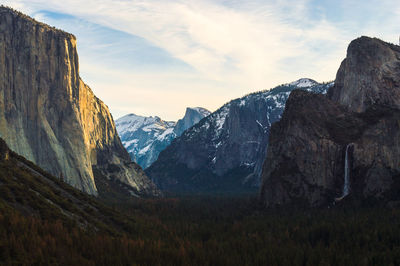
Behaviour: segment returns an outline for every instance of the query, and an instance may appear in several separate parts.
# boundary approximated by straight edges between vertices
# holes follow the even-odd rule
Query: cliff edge
[[[154,185],[137,165],[131,161],[127,152],[123,147],[116,131],[113,119],[106,105],[94,95],[90,88],[79,78],[79,66],[75,36],[36,21],[10,8],[0,6],[0,135],[12,149],[56,176],[62,176],[68,183],[90,194],[98,194],[94,178],[93,169],[97,169],[109,179],[117,179],[131,187],[135,194],[153,194],[157,191]]]
[[[263,167],[261,197],[266,206],[274,206],[288,204],[299,204],[305,206],[318,206],[335,203],[346,198],[362,201],[396,202],[400,200],[399,192],[400,186],[400,47],[386,43],[375,38],[362,37],[350,42],[346,58],[339,68],[334,86],[328,90],[327,97],[299,91],[293,92],[289,98],[282,119],[272,126],[266,162]]]

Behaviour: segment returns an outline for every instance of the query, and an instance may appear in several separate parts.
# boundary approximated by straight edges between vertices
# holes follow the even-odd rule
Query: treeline
[[[29,16],[11,7],[1,4],[0,7],[2,9],[7,10],[24,19],[28,20],[45,28],[48,29],[62,33],[71,37],[74,39],[76,39],[75,35],[72,34],[65,31],[49,25],[42,22],[40,22]]]
[[[7,265],[400,265],[400,210],[396,208],[365,207],[366,204],[346,208],[338,206],[329,209],[307,210],[295,209],[265,210],[259,203],[258,199],[250,196],[240,198],[218,197],[167,198],[163,199],[136,199],[132,197],[124,200],[110,199],[102,203],[53,177],[30,162],[8,150],[0,141],[0,206],[0,265]]]
[[[146,241],[139,239],[132,239],[125,236],[115,237],[102,233],[90,233],[77,227],[66,227],[61,221],[47,222],[34,217],[26,217],[14,212],[11,212],[5,215],[0,215],[0,260],[2,265],[120,265],[145,264],[160,265],[164,264],[163,262],[175,258],[179,261],[170,260],[171,264],[180,264],[179,254],[179,250],[167,248],[165,244],[158,240],[150,241]]]
[[[58,265],[400,265],[400,211],[395,209],[331,209],[289,213],[281,211],[265,212],[253,207],[252,201],[235,199],[167,199],[165,200],[147,200],[131,204],[127,211],[136,218],[138,233],[118,235],[111,235],[102,231],[92,231],[58,221],[48,221],[32,216],[25,216],[9,208],[3,208],[0,217],[0,261],[5,265],[41,265],[45,264]]]

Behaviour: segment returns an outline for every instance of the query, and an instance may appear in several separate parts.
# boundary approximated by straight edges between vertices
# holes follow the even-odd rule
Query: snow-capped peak
[[[133,131],[138,129],[142,125],[146,118],[147,117],[140,116],[133,114],[128,114],[116,120],[116,125],[117,129],[120,133],[128,130]]]
[[[295,81],[288,84],[288,85],[295,86],[299,88],[303,88],[312,86],[318,84],[315,80],[310,79],[306,78],[302,78],[300,79]]]
[[[120,135],[122,135],[127,132],[132,132],[137,130],[141,128],[146,131],[147,130],[145,129],[150,130],[150,128],[158,128],[162,129],[163,128],[168,127],[171,122],[161,120],[158,116],[152,116],[148,117],[140,116],[133,114],[129,114],[127,115],[122,117],[116,120],[116,126],[118,131]]]
[[[188,109],[190,109],[194,110],[200,114],[204,117],[208,116],[211,112],[208,110],[204,108],[200,107],[188,107]]]
[[[188,108],[187,107],[185,117],[177,122],[173,121],[165,121],[157,116],[150,116],[148,117],[131,114],[126,115],[116,120],[116,127],[122,143],[135,161],[144,168],[148,167],[153,162],[157,159],[159,153],[176,137],[181,135],[183,131],[200,121],[200,120],[211,113],[207,110],[200,107],[195,107],[193,108]]]

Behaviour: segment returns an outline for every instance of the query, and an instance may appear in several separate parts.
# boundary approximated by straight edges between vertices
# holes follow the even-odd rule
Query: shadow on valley
[[[346,203],[347,208],[339,206],[309,210],[299,208],[266,210],[254,195],[238,197],[221,196],[144,199],[131,198],[122,202],[117,200],[102,202],[75,189],[53,177],[23,158],[11,152],[4,152],[0,164],[0,261],[5,265],[39,265],[43,264],[62,265],[364,265],[396,265],[400,263],[400,210],[385,208],[358,206]]]
[[[265,210],[255,194],[240,197],[214,196],[149,199],[127,198],[123,200],[107,198],[101,202],[93,196],[89,196],[59,180],[10,150],[1,141],[0,181],[0,260],[2,265],[39,265],[43,264],[60,265],[335,265],[396,265],[400,263],[400,209],[369,207],[348,197],[345,204],[317,209],[287,208]]]
[[[61,220],[49,220],[31,216],[25,216],[10,210],[3,212],[0,218],[1,260],[6,264],[35,264],[90,265],[282,265],[397,265],[400,261],[400,226],[400,210],[370,209],[352,210],[348,209],[320,210],[288,213],[287,211],[265,212],[252,208],[251,199],[230,199],[188,199],[140,200],[125,210],[133,219],[132,224],[123,235],[115,235],[101,231],[85,230],[79,226],[67,224]]]

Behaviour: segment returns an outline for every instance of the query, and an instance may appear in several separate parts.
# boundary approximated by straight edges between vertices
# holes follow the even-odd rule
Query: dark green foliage
[[[157,199],[116,198],[108,198],[105,203],[110,207],[56,179],[22,157],[10,152],[8,158],[0,160],[0,264],[5,265],[398,265],[400,261],[400,209],[338,207],[329,209],[307,210],[293,209],[265,211],[255,198],[204,197]]]
[[[168,173],[165,173],[165,178],[172,176],[186,177],[186,179],[175,184],[167,189],[167,191],[162,191],[168,196],[188,196],[192,195],[205,196],[226,195],[226,196],[254,194],[257,192],[258,188],[249,184],[243,184],[243,178],[251,174],[255,171],[252,167],[240,166],[230,170],[222,176],[219,176],[213,173],[208,169],[196,169],[198,170],[189,169],[185,164],[165,165],[161,162],[161,167],[168,166]],[[154,182],[163,189],[162,184],[157,183],[158,179],[155,179]],[[164,176],[160,173],[161,180]]]
[[[67,225],[60,220],[51,221],[30,216],[24,216],[1,204],[2,213],[0,217],[0,260],[5,264],[25,264],[96,265],[398,265],[400,261],[400,211],[387,209],[328,209],[303,212],[299,210],[275,211],[261,211],[253,200],[246,199],[212,198],[187,198],[185,199],[137,200],[126,204],[123,211],[135,217],[138,233],[131,232],[129,227],[123,235],[116,236],[102,231],[88,231],[73,225]]]

